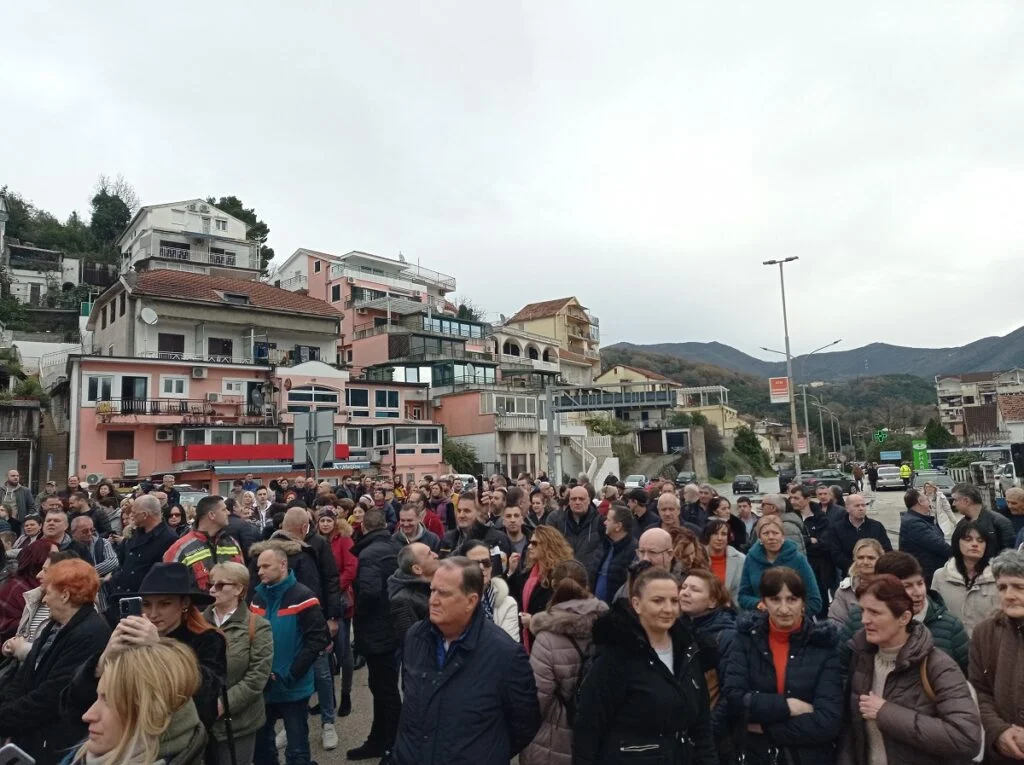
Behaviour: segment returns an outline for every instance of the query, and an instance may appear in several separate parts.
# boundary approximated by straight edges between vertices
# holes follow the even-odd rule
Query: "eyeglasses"
[[[216,591],[224,588],[230,586],[234,586],[235,583],[229,582],[212,582],[210,585],[210,591]]]

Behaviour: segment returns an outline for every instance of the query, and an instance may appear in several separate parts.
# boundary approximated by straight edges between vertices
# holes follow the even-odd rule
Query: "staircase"
[[[585,437],[569,437],[569,446],[572,453],[580,459],[583,469],[593,485],[598,485],[598,475],[602,482],[606,476],[617,471],[618,467],[618,460],[612,455],[611,436],[589,436]],[[609,461],[614,461],[614,466],[610,465]]]

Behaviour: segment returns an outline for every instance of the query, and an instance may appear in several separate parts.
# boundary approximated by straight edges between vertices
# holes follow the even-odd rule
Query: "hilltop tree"
[[[925,429],[925,436],[929,448],[935,449],[952,448],[956,447],[958,444],[956,437],[936,420],[933,418],[928,420]]]
[[[244,221],[248,226],[247,240],[257,244],[259,252],[261,273],[266,274],[268,264],[274,257],[274,250],[266,245],[269,237],[269,226],[259,218],[254,208],[246,208],[241,200],[234,196],[229,196],[217,198],[211,196],[207,198],[207,202],[224,212]]]

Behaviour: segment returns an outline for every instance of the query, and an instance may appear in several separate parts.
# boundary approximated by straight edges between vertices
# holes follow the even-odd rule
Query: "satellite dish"
[[[158,324],[158,314],[150,307],[144,307],[140,312],[140,318],[144,324],[151,326]]]

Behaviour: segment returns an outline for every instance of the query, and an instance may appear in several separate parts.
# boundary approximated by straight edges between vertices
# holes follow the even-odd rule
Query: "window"
[[[527,454],[511,454],[511,464],[510,475],[516,475],[527,472]]]
[[[314,273],[320,273],[322,269],[322,261],[318,260],[314,261]]]
[[[495,395],[494,399],[495,403],[495,411],[500,414],[536,415],[537,411],[537,399],[532,397]]]
[[[216,219],[216,229],[220,231],[227,231],[227,219]]]
[[[107,326],[107,307],[105,304],[101,309],[100,315],[101,317],[101,329],[105,329]],[[34,287],[37,285],[31,285]]]
[[[249,296],[244,294],[236,293],[223,293],[223,298],[225,302],[235,305],[249,305]]]
[[[87,389],[86,401],[89,403],[94,403],[98,401],[110,401],[112,397],[113,376],[88,376],[86,385]]]
[[[440,428],[418,428],[418,444],[440,444]]]
[[[320,359],[320,349],[318,346],[300,345],[296,345],[294,349],[293,361],[300,363]]]
[[[378,408],[390,408],[397,409],[399,406],[399,395],[398,391],[379,390],[375,392],[375,406]]]
[[[157,341],[159,357],[166,358],[181,359],[185,351],[185,336],[183,335],[159,332]]]
[[[233,340],[224,338],[208,338],[207,345],[207,352],[210,357],[217,357],[213,360],[218,360],[231,362],[233,354]]]
[[[401,446],[416,445],[417,441],[417,432],[416,428],[396,428],[394,432],[395,434],[395,444]]]
[[[350,363],[353,361],[353,351],[348,349],[347,354],[347,362]]]
[[[348,388],[345,392],[346,405],[353,407],[368,407],[368,389]]]
[[[380,428],[375,431],[374,438],[374,444],[377,448],[391,445],[391,431],[387,428]]]
[[[274,430],[260,430],[258,433],[258,444],[278,444],[278,433]]]
[[[134,431],[108,431],[106,443],[106,460],[110,461],[134,459]]]
[[[331,292],[331,302],[339,302],[341,299],[341,284],[336,284],[332,285]]]
[[[126,309],[126,297],[125,293],[121,293],[119,300],[119,315],[124,316]]]
[[[201,429],[190,429],[182,431],[182,439],[183,445],[202,445],[206,443],[206,431]]]
[[[240,431],[236,433],[236,444],[241,445],[256,445],[256,431]]]
[[[187,398],[188,392],[189,378],[182,376],[178,376],[160,375],[160,387],[161,395],[168,397],[172,397]]]
[[[211,430],[211,445],[233,445],[233,432],[229,430]]]
[[[337,390],[321,386],[302,386],[291,390],[288,394],[288,411],[293,412],[328,411],[336,412],[338,408],[339,395]]]
[[[236,380],[224,379],[222,385],[222,392],[225,395],[240,396],[245,394],[246,381],[242,380]]]
[[[410,418],[415,420],[422,419],[422,410],[420,406],[415,406],[410,408],[409,414]]]

